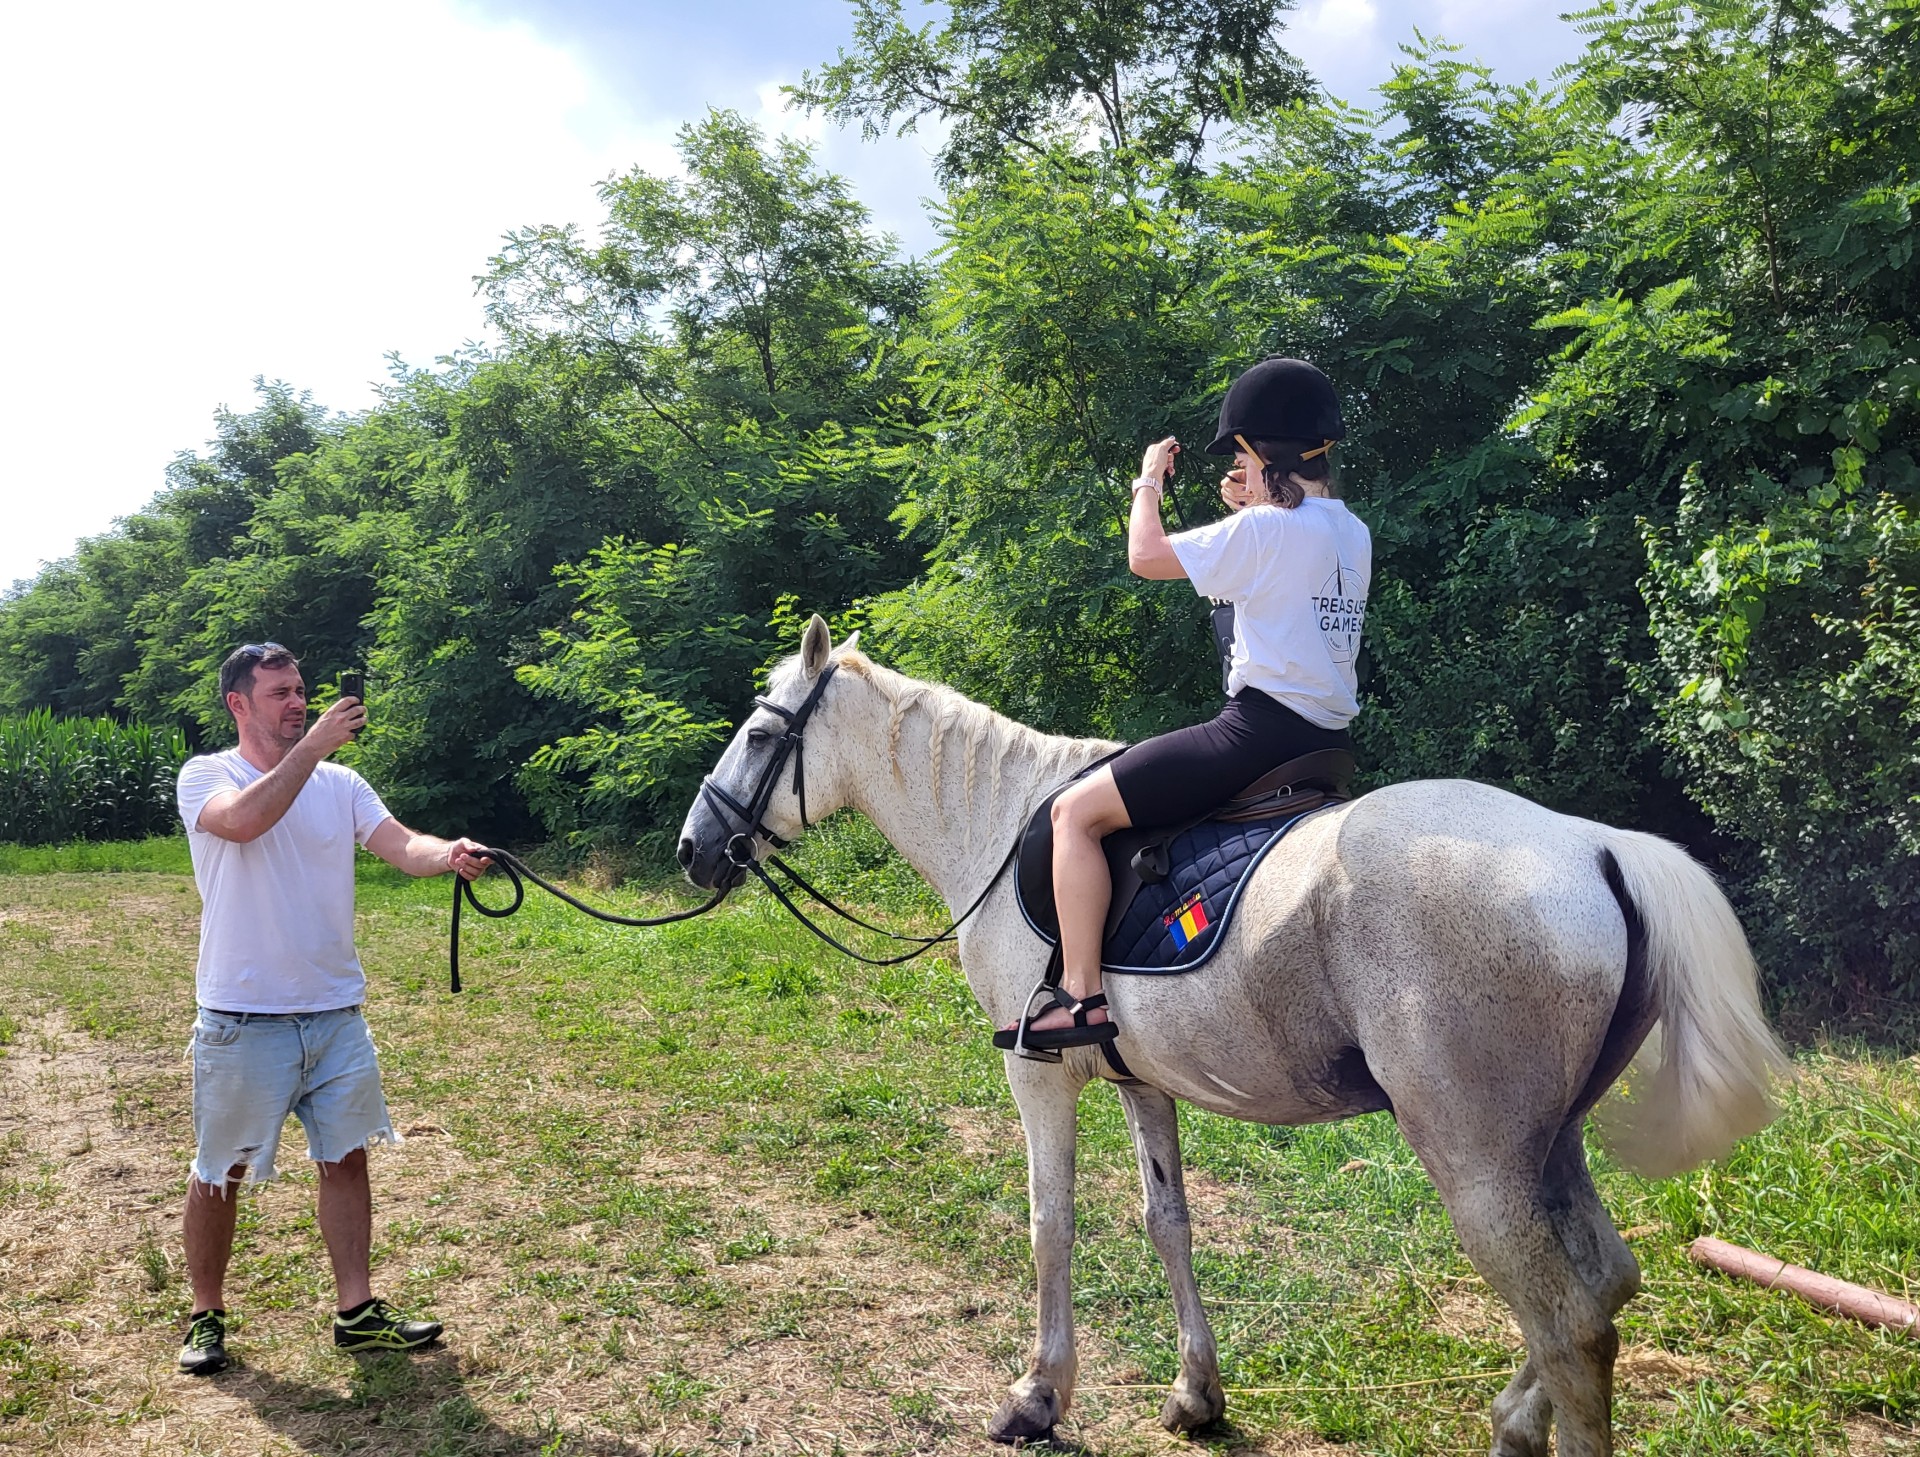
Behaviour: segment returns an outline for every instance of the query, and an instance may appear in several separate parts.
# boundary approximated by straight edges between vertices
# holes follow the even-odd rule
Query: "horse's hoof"
[[[1010,1444],[1026,1441],[1051,1440],[1060,1414],[1060,1403],[1056,1392],[1050,1387],[1021,1389],[1017,1386],[1009,1392],[986,1429],[993,1441]]]
[[[1224,1392],[1217,1376],[1209,1377],[1203,1389],[1183,1378],[1176,1381],[1162,1409],[1159,1422],[1169,1431],[1176,1433],[1196,1431],[1221,1420],[1225,1413],[1226,1403]]]

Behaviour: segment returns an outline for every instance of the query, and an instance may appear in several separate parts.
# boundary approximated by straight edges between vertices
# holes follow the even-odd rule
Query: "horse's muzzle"
[[[746,876],[746,866],[752,859],[751,840],[747,844],[748,862],[741,862],[733,852],[733,840],[717,846],[704,845],[690,833],[680,837],[676,850],[676,859],[692,884],[703,890],[736,887]],[[736,841],[744,837],[734,836]]]

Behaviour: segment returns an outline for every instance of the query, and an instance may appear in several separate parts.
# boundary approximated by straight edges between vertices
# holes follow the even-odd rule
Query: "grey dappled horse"
[[[1769,1085],[1787,1063],[1758,1006],[1754,963],[1729,905],[1705,870],[1665,840],[1551,812],[1511,794],[1466,781],[1423,781],[1383,788],[1305,820],[1262,861],[1214,958],[1194,975],[1110,978],[1105,986],[1135,1082],[1118,1085],[1141,1170],[1147,1231],[1168,1272],[1178,1321],[1180,1369],[1160,1419],[1173,1431],[1202,1427],[1225,1412],[1215,1344],[1192,1273],[1174,1099],[1237,1118],[1292,1126],[1389,1108],[1438,1189],[1472,1263],[1509,1303],[1524,1334],[1528,1357],[1492,1408],[1495,1457],[1545,1457],[1555,1421],[1561,1457],[1610,1453],[1614,1315],[1638,1289],[1639,1270],[1598,1197],[1583,1154],[1582,1120],[1646,1042],[1631,1101],[1610,1101],[1603,1120],[1616,1156],[1639,1173],[1665,1176],[1716,1156],[1772,1118]],[[974,902],[1045,795],[1115,746],[1038,734],[951,691],[882,669],[848,644],[834,651],[825,622],[813,618],[798,655],[774,671],[765,701],[791,713],[817,695],[803,733],[805,815],[790,772],[778,773],[758,825],[784,839],[840,806],[863,812],[957,913]],[[1070,1294],[1077,1095],[1106,1064],[1091,1047],[1051,1065],[1007,1056],[1006,1071],[1027,1138],[1039,1329],[1032,1358],[988,1427],[1002,1441],[1046,1435],[1068,1409],[1077,1370]],[[994,1025],[1017,1017],[1046,960],[1046,950],[1021,917],[1008,875],[963,926],[957,947],[968,983]],[[709,781],[744,806],[773,767],[789,723],[763,705],[740,727]],[[680,857],[694,883],[709,888],[729,874],[726,845],[743,827],[704,795],[685,820]]]

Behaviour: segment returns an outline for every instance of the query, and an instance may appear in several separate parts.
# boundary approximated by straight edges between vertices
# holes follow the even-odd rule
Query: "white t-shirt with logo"
[[[364,1000],[365,978],[354,947],[354,855],[390,814],[375,791],[354,771],[323,760],[314,770],[281,820],[247,844],[230,841],[199,828],[200,815],[209,801],[223,792],[243,789],[264,776],[234,749],[189,759],[178,774],[177,798],[203,903],[196,997],[202,1007],[233,1012],[278,1013],[320,1012],[357,1005]]]
[[[1236,603],[1234,643],[1227,684],[1230,695],[1247,686],[1260,688],[1318,727],[1342,728],[1358,711],[1355,671],[1371,574],[1371,540],[1368,528],[1337,499],[1309,496],[1293,509],[1262,503],[1168,539],[1199,594]]]

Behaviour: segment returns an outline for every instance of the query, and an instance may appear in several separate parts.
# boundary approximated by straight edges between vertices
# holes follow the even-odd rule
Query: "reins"
[[[960,926],[983,904],[1017,858],[1017,841],[986,886],[970,905],[941,932],[933,936],[918,936],[891,932],[871,924],[836,905],[777,856],[769,857],[770,862],[816,902],[844,920],[891,940],[918,944],[915,950],[887,958],[869,958],[845,945],[807,916],[782,890],[756,860],[748,867],[783,907],[798,921],[821,940],[855,960],[874,966],[891,966],[911,961],[940,945],[956,940]]]
[[[476,858],[492,860],[506,874],[513,887],[513,899],[503,907],[489,907],[476,896],[472,882],[456,876],[453,897],[450,948],[450,980],[452,993],[460,993],[459,942],[463,899],[480,915],[499,920],[510,916],[520,910],[525,898],[523,877],[579,911],[601,922],[630,927],[658,926],[691,919],[717,907],[733,888],[731,883],[718,887],[708,901],[698,907],[657,917],[630,917],[604,911],[589,905],[540,876],[510,851],[480,847],[469,852]]]
[[[803,828],[810,827],[805,792],[803,732],[837,666],[829,661],[804,701],[793,710],[759,696],[754,703],[785,721],[786,727],[745,804],[708,775],[701,783],[700,795],[722,820],[736,826],[725,847],[726,862],[738,873],[720,885],[702,906],[658,917],[628,917],[596,909],[542,878],[511,852],[481,847],[470,853],[498,864],[513,884],[513,899],[503,907],[489,907],[477,898],[471,882],[456,877],[450,945],[450,990],[460,992],[459,939],[463,900],[481,915],[498,920],[515,914],[524,902],[523,876],[578,911],[605,923],[631,927],[658,926],[691,919],[717,907],[745,874],[752,873],[788,913],[826,944],[854,959],[872,966],[891,966],[910,961],[943,944],[956,940],[961,925],[981,907],[1018,857],[1018,839],[976,899],[942,931],[931,936],[896,933],[877,926],[835,904],[775,853],[766,859],[804,894],[842,920],[890,940],[913,945],[915,949],[893,957],[871,958],[851,949],[808,916],[768,874],[757,851],[756,841],[764,839],[777,851],[790,843],[766,826],[763,817],[789,757],[793,763],[793,784]]]

